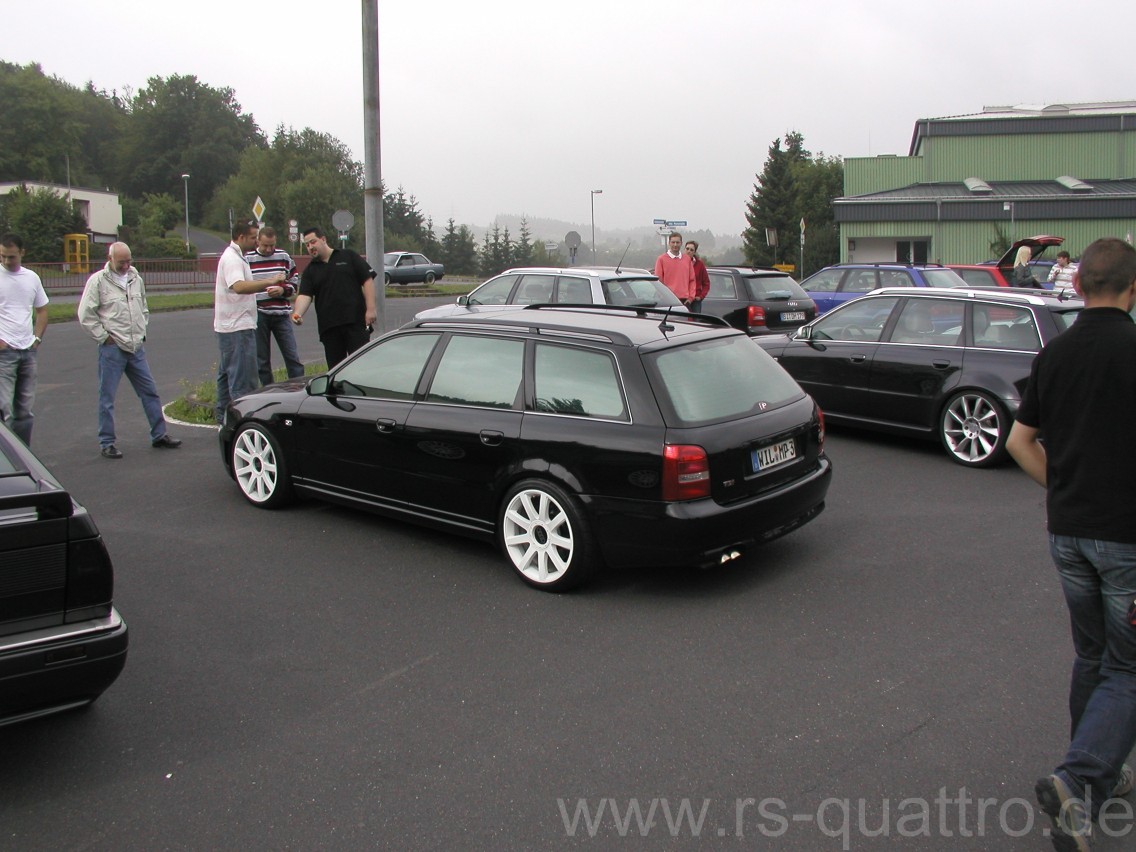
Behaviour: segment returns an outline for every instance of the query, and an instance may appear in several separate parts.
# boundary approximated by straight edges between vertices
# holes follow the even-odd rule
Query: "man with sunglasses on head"
[[[685,245],[685,252],[691,261],[695,275],[696,289],[694,298],[689,306],[689,310],[696,313],[702,311],[702,304],[709,292],[710,282],[706,266],[698,254],[699,245],[697,241],[688,240]]]
[[[215,416],[219,425],[223,423],[229,402],[257,389],[257,350],[256,345],[257,311],[255,294],[262,291],[277,298],[284,293],[284,274],[278,272],[270,278],[256,280],[244,255],[256,246],[259,225],[255,220],[237,224],[232,230],[232,242],[219,258],[215,286],[215,310],[214,329],[217,335],[220,353],[218,365]]]

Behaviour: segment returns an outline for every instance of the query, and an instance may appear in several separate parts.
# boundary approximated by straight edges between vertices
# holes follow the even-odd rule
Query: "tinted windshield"
[[[801,397],[803,392],[784,369],[748,337],[730,336],[673,348],[649,354],[646,359],[657,395],[662,402],[668,426],[686,426],[749,416]]]

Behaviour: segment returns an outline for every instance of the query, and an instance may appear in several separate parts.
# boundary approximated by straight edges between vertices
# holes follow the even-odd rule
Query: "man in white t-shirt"
[[[0,239],[0,418],[26,445],[30,446],[37,370],[37,352],[48,323],[47,298],[39,276],[31,270],[22,267],[24,248],[22,239],[14,234],[4,234]]]
[[[228,403],[258,388],[256,337],[257,319],[256,293],[263,291],[274,297],[282,295],[284,277],[281,273],[267,279],[256,280],[244,255],[255,248],[259,225],[254,220],[237,224],[232,231],[232,242],[219,258],[215,288],[215,310],[214,327],[219,343],[220,355],[218,366],[215,416],[218,424],[223,424]]]

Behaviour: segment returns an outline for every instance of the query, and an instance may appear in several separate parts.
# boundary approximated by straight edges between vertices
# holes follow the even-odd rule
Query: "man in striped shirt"
[[[269,296],[267,292],[256,293],[257,317],[256,339],[258,374],[261,385],[267,385],[274,381],[271,363],[271,345],[273,336],[284,360],[288,378],[304,376],[304,365],[300,359],[291,320],[291,300],[297,289],[297,277],[295,263],[287,252],[278,248],[275,229],[263,226],[258,232],[256,248],[245,255],[255,280],[271,278],[281,273],[286,280],[280,285],[285,289],[281,296]]]

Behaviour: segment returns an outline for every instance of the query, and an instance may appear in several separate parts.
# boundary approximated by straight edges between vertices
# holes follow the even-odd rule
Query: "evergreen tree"
[[[517,266],[528,266],[533,265],[533,259],[534,247],[531,241],[531,232],[529,231],[526,218],[522,217],[520,225],[520,237],[513,247],[512,256],[510,265]]]

